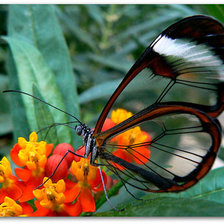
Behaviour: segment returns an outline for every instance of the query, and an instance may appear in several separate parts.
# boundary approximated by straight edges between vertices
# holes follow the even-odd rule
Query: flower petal
[[[131,162],[132,161],[132,157],[130,153],[126,152],[126,151],[121,149],[117,149],[114,153],[113,151],[113,155],[114,155],[128,162]],[[120,165],[119,165],[116,163],[112,163],[114,166],[122,170],[126,169],[122,166]]]
[[[50,211],[49,209],[46,209],[41,206],[39,201],[34,201],[35,205],[37,209],[31,216],[40,216],[38,217],[48,216],[48,215]]]
[[[51,153],[53,148],[53,144],[46,144],[46,157],[48,157]]]
[[[15,168],[15,172],[18,177],[25,182],[26,182],[30,179],[32,172],[33,171],[23,168],[25,169],[21,168]]]
[[[151,136],[147,133],[148,132],[142,131],[142,134],[147,136],[146,140],[144,141],[146,142],[150,142],[152,140]]]
[[[17,144],[16,143],[12,149],[11,148],[10,155],[12,160],[16,165],[20,166],[24,166],[24,165],[20,160],[18,156],[18,154],[21,148],[18,143]]]
[[[42,190],[43,189],[35,189],[33,192],[33,194],[38,201],[39,199],[39,201],[44,199],[44,194]]]
[[[19,200],[19,202],[25,202],[30,200],[34,198],[33,191],[34,189],[42,183],[43,177],[37,178],[35,178],[31,176],[31,177],[28,182],[25,183],[23,187],[24,194],[22,196]]]
[[[64,193],[65,197],[65,201],[64,201],[65,203],[74,201],[79,195],[81,190],[78,184],[74,184],[76,185],[72,188],[68,189],[66,187],[66,191]]]
[[[79,216],[81,214],[82,210],[80,203],[77,201],[76,203],[72,204],[68,203],[70,204],[65,204],[64,206],[64,210],[71,216]]]
[[[103,186],[101,178],[99,169],[98,169],[96,174],[96,178],[93,180],[88,182],[91,184],[91,188],[94,192],[98,192],[103,190]],[[102,173],[105,186],[107,185],[107,178],[106,174],[102,169]]]
[[[33,211],[33,209],[28,203],[24,202],[25,203],[20,203],[20,205],[23,209],[23,214],[30,216]]]
[[[104,123],[101,131],[103,132],[115,126],[115,124],[111,119],[107,118],[106,119]]]
[[[118,124],[132,116],[133,114],[124,109],[118,108],[117,110],[113,110],[111,114],[111,120],[116,124]]]
[[[65,179],[64,181],[66,186],[66,190],[68,190],[74,187],[77,183],[75,183],[72,181],[68,179]]]
[[[133,160],[138,164],[143,164],[147,163],[149,158],[150,158],[150,154],[151,152],[148,148],[144,147],[140,147],[138,148],[134,151],[133,152]]]
[[[38,138],[38,136],[36,132],[32,132],[29,136],[29,141],[32,142],[37,142]]]
[[[0,202],[1,204],[4,200],[5,196],[7,196],[12,199],[16,201],[17,200],[22,196],[23,192],[23,191],[18,185],[17,187],[17,183],[12,183],[10,187],[4,189],[0,189]]]
[[[63,193],[65,190],[65,184],[64,180],[60,179],[62,180],[59,180],[56,184],[56,191],[59,193]]]
[[[82,190],[78,199],[78,200],[81,204],[82,210],[84,212],[95,212],[96,210],[95,202],[91,192],[89,189],[82,189]]]

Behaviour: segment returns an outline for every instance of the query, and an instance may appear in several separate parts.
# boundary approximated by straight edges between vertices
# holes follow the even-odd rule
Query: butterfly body
[[[84,158],[88,158],[89,154],[90,156],[90,163],[91,165],[95,165],[95,161],[97,157],[98,153],[98,152],[95,139],[93,136],[93,132],[88,126],[84,124],[80,124],[75,127],[76,134],[82,137],[85,148],[85,151]]]

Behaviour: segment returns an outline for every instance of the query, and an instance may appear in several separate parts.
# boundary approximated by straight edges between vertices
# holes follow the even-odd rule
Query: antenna
[[[70,116],[80,123],[82,126],[82,123],[78,118],[67,112],[59,108],[58,108],[55,106],[51,104],[46,102],[35,96],[33,96],[33,95],[22,91],[16,90],[7,90],[3,91],[3,93],[7,93],[12,92],[23,94],[31,97],[37,100],[38,100],[43,103],[53,108],[66,114]]]

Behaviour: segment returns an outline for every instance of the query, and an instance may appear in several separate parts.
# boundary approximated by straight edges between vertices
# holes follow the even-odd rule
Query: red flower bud
[[[45,170],[46,172],[46,176],[48,176],[49,177],[54,171],[57,166],[61,160],[63,156],[58,154],[53,154],[53,155],[49,157],[47,162]],[[66,178],[66,177],[68,173],[68,163],[66,159],[63,159],[61,163],[55,173],[51,178],[54,182],[57,182],[58,180]]]
[[[73,152],[74,152],[74,150],[72,146],[70,144],[66,143],[61,143],[57,145],[54,150],[53,155],[57,154],[58,155],[64,156],[67,151],[69,150]],[[74,154],[73,154],[69,152],[66,156],[65,158],[67,161],[69,167],[71,163],[74,159]]]
[[[85,146],[81,146],[76,150],[76,154],[83,156],[84,156],[86,148]],[[81,158],[82,157],[76,156],[74,156],[74,160],[77,162],[79,162]]]

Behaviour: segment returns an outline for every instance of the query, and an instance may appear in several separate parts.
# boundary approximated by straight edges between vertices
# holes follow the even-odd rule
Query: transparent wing
[[[150,105],[165,102],[193,107],[203,111],[216,118],[224,109],[224,67],[223,63],[224,57],[224,28],[219,22],[209,17],[203,16],[192,16],[184,19],[170,26],[158,36],[139,58],[129,71],[108,102],[101,114],[95,128],[94,135],[100,132],[106,118],[114,108],[125,108],[135,113],[146,108]]]
[[[127,184],[142,190],[159,192],[170,191],[181,191],[193,185],[207,173],[211,167],[215,159],[221,140],[221,131],[217,120],[202,112],[192,108],[176,105],[159,104],[156,106],[152,106],[128,119],[108,130],[97,135],[96,139],[99,150],[99,163],[104,164],[117,176],[127,185]]]

